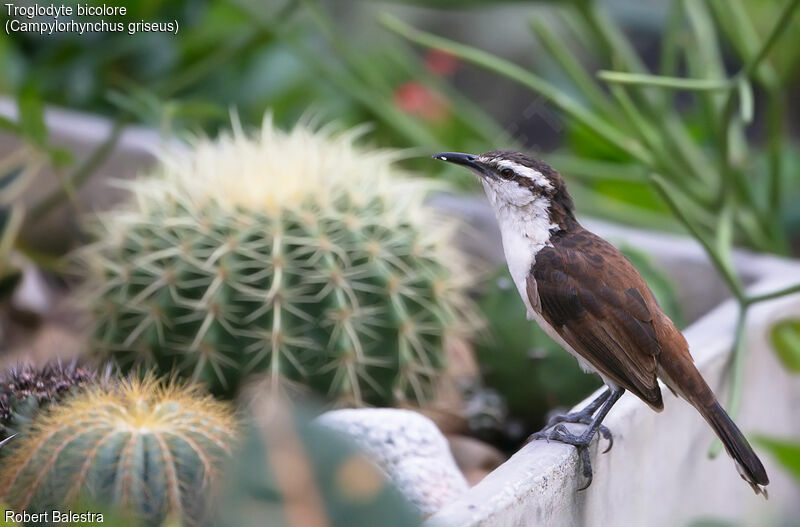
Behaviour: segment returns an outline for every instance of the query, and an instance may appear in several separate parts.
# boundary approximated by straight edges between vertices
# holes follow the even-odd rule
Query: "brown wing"
[[[650,290],[633,266],[616,248],[590,232],[579,227],[574,231],[556,233],[551,240],[553,247],[545,247],[537,253],[535,263],[528,278],[528,295],[532,305],[539,306],[543,317],[569,345],[605,376],[634,393],[654,408],[660,410],[663,406],[660,389],[657,382],[657,358],[661,351],[656,324],[660,323],[662,315]]]

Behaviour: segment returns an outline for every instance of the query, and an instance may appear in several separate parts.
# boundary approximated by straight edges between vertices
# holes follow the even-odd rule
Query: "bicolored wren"
[[[765,493],[769,480],[763,465],[741,432],[721,406],[695,366],[684,337],[660,308],[650,289],[631,263],[611,244],[582,227],[575,217],[573,202],[559,173],[544,162],[514,151],[493,151],[478,155],[443,152],[433,158],[467,167],[478,176],[497,218],[509,271],[527,309],[528,318],[536,321],[549,336],[576,358],[583,370],[599,374],[608,388],[581,411],[554,417],[542,431],[532,435],[532,439],[553,440],[577,446],[589,486],[592,475],[588,446],[598,431],[611,440],[610,432],[601,424],[607,413],[627,389],[656,411],[663,409],[659,378],[673,392],[693,405],[715,432],[734,461],[741,477],[758,493]],[[581,434],[574,434],[564,426],[565,422],[589,425]]]

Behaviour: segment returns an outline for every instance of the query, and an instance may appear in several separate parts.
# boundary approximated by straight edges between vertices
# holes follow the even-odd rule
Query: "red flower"
[[[458,58],[449,52],[439,49],[432,49],[426,53],[423,60],[427,69],[432,73],[443,76],[449,76],[455,73],[459,66],[459,62]]]
[[[431,121],[441,121],[447,117],[450,109],[448,102],[438,94],[432,91],[424,85],[416,81],[409,81],[397,87],[394,93],[394,103],[396,107],[409,114]]]

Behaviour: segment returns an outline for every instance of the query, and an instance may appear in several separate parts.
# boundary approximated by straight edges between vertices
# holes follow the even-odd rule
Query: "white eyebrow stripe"
[[[527,178],[533,181],[537,185],[543,188],[552,189],[552,184],[548,179],[539,172],[531,168],[514,162],[509,160],[502,160],[497,162],[497,166],[500,168],[509,168],[519,175]]]

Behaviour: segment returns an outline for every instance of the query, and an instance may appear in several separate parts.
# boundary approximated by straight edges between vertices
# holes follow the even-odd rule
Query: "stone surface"
[[[316,419],[319,424],[339,432],[351,439],[382,469],[413,505],[426,515],[436,512],[443,506],[464,494],[468,488],[467,482],[455,463],[446,439],[431,420],[414,411],[398,409],[344,409],[327,412]]]

